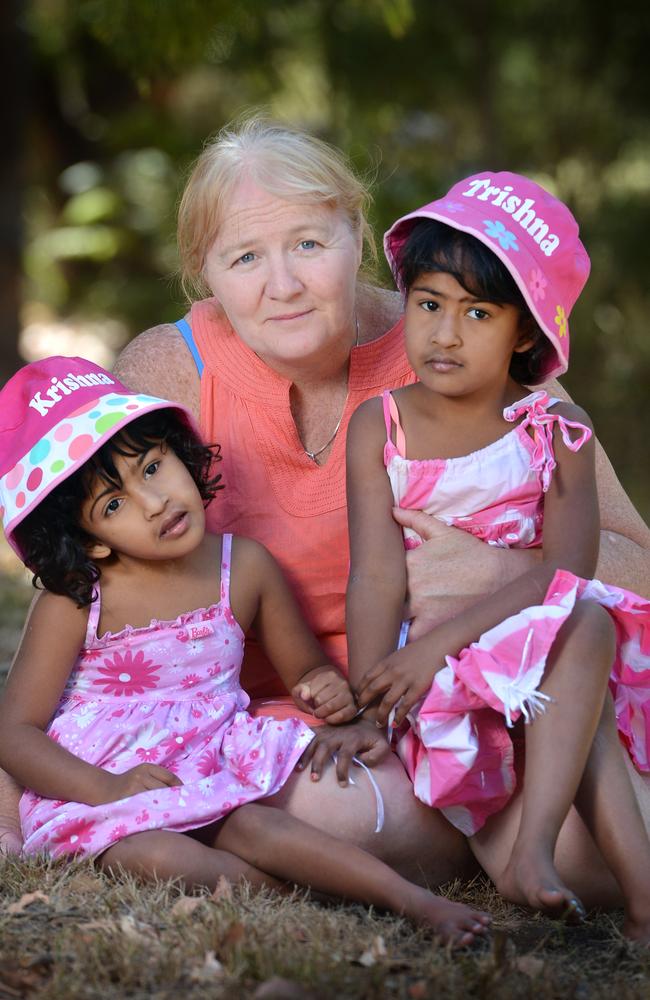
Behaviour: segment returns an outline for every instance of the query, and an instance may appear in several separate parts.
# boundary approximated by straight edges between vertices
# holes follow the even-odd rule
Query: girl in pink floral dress
[[[421,800],[438,808],[471,839],[478,858],[507,897],[574,920],[583,918],[582,904],[560,878],[553,862],[558,834],[573,802],[620,887],[627,910],[625,931],[631,938],[650,941],[650,846],[616,730],[640,772],[650,771],[650,604],[634,594],[592,580],[598,552],[599,523],[591,422],[579,407],[524,388],[567,370],[569,313],[586,280],[590,264],[569,209],[536,184],[519,175],[484,173],[457,183],[448,195],[399,220],[385,236],[386,253],[406,299],[405,331],[407,355],[420,381],[364,403],[353,417],[348,438],[348,497],[352,564],[348,592],[349,673],[360,703],[394,731],[398,750]],[[404,646],[405,550],[422,542],[412,530],[403,533],[392,517],[392,506],[422,510],[495,546],[543,548],[537,568]],[[519,820],[507,818],[523,742],[523,721],[534,723],[525,727],[525,770]],[[605,800],[597,792],[601,782],[613,795]],[[509,830],[514,830],[510,855],[504,854]]]
[[[371,855],[296,820],[274,804],[276,793],[303,777],[294,770],[310,751],[315,735],[301,719],[251,718],[239,679],[245,632],[253,628],[299,706],[332,724],[351,720],[357,710],[346,680],[327,660],[300,616],[277,564],[263,547],[249,539],[205,534],[205,507],[221,486],[213,470],[215,450],[202,445],[184,408],[126,390],[108,373],[83,359],[53,358],[22,368],[0,393],[0,499],[6,536],[44,588],[34,602],[0,708],[0,762],[26,789],[20,807],[26,854],[96,856],[102,865],[214,887],[221,875],[261,882],[293,881],[407,914],[455,943],[467,943],[486,930],[487,917],[409,883]],[[345,752],[372,748],[349,727]]]

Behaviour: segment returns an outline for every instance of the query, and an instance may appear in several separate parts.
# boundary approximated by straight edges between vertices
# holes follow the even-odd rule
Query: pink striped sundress
[[[638,770],[650,771],[650,603],[634,593],[560,570],[556,573],[541,604],[528,607],[483,634],[438,672],[428,693],[409,714],[408,725],[398,736],[397,751],[413,781],[416,797],[442,811],[449,821],[468,836],[478,832],[489,816],[501,810],[515,789],[512,743],[507,729],[522,715],[527,719],[545,708],[544,697],[538,690],[555,636],[579,600],[592,600],[606,608],[616,623],[617,651],[610,678],[620,736]],[[505,547],[534,547],[542,545],[544,496],[556,464],[553,452],[553,427],[557,424],[568,448],[578,450],[591,434],[590,430],[551,411],[556,400],[539,390],[504,410],[504,418],[517,425],[501,439],[469,455],[450,459],[406,460],[405,442],[395,401],[389,391],[382,394],[387,436],[384,459],[396,505],[406,509],[422,509],[490,544]],[[405,528],[405,547],[421,545],[419,536]],[[394,423],[396,444],[391,440]]]

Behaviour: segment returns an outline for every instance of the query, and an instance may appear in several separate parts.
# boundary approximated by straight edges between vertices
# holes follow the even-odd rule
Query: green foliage
[[[595,5],[587,0],[459,0],[452,4],[426,0],[158,0],[31,0],[23,21],[32,46],[37,98],[32,115],[26,297],[65,315],[93,316],[105,310],[125,323],[130,333],[179,315],[183,305],[177,285],[169,281],[174,268],[174,209],[187,168],[208,135],[250,106],[264,106],[274,115],[305,125],[348,151],[359,170],[376,177],[374,223],[381,233],[397,215],[444,191],[458,177],[480,168],[520,170],[535,177],[573,205],[593,261],[592,279],[572,321],[573,359],[566,385],[594,416],[599,434],[637,504],[650,515],[650,483],[644,453],[650,354],[647,337],[650,200],[650,78],[647,49],[650,9],[639,0],[621,0],[615,5]]]

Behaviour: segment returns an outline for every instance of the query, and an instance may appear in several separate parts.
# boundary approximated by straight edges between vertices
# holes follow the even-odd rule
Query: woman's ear
[[[112,554],[112,549],[104,543],[97,541],[90,541],[85,547],[87,555],[93,560],[99,560],[109,558]]]

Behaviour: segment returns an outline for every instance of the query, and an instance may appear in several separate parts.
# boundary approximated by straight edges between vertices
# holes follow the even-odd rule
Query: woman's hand
[[[311,777],[313,781],[318,781],[325,767],[332,758],[336,758],[336,773],[339,784],[343,787],[347,786],[350,766],[353,757],[357,757],[369,767],[375,766],[390,753],[390,747],[385,737],[375,724],[359,719],[348,725],[332,727],[324,725],[315,730],[314,738],[303,753],[296,766],[296,770],[304,770],[311,760]]]
[[[103,772],[98,786],[99,796],[93,805],[115,801],[158,788],[179,786],[184,784],[177,776],[167,769],[151,763],[146,763],[136,766],[121,774],[111,774],[102,769],[97,769]]]
[[[446,525],[437,518],[422,511],[393,508],[393,517],[400,525],[412,528],[424,539],[423,544],[406,552],[408,587],[408,601],[405,617],[414,619],[408,638],[413,641],[443,622],[466,610],[483,597],[519,576],[539,563],[542,549],[506,549],[487,544],[461,529]]]
[[[328,665],[315,668],[304,675],[292,689],[291,694],[298,707],[331,725],[337,725],[353,720],[358,711],[354,696],[346,679],[335,667]]]
[[[438,652],[433,645],[433,637],[430,632],[427,638],[427,648],[425,654],[420,644],[414,643],[397,650],[381,660],[365,674],[360,684],[357,696],[358,704],[362,707],[380,699],[375,712],[376,726],[381,727],[386,726],[392,709],[396,709],[392,725],[397,726],[403,721],[410,710],[429,689],[436,672],[445,665],[445,654],[442,649]]]

